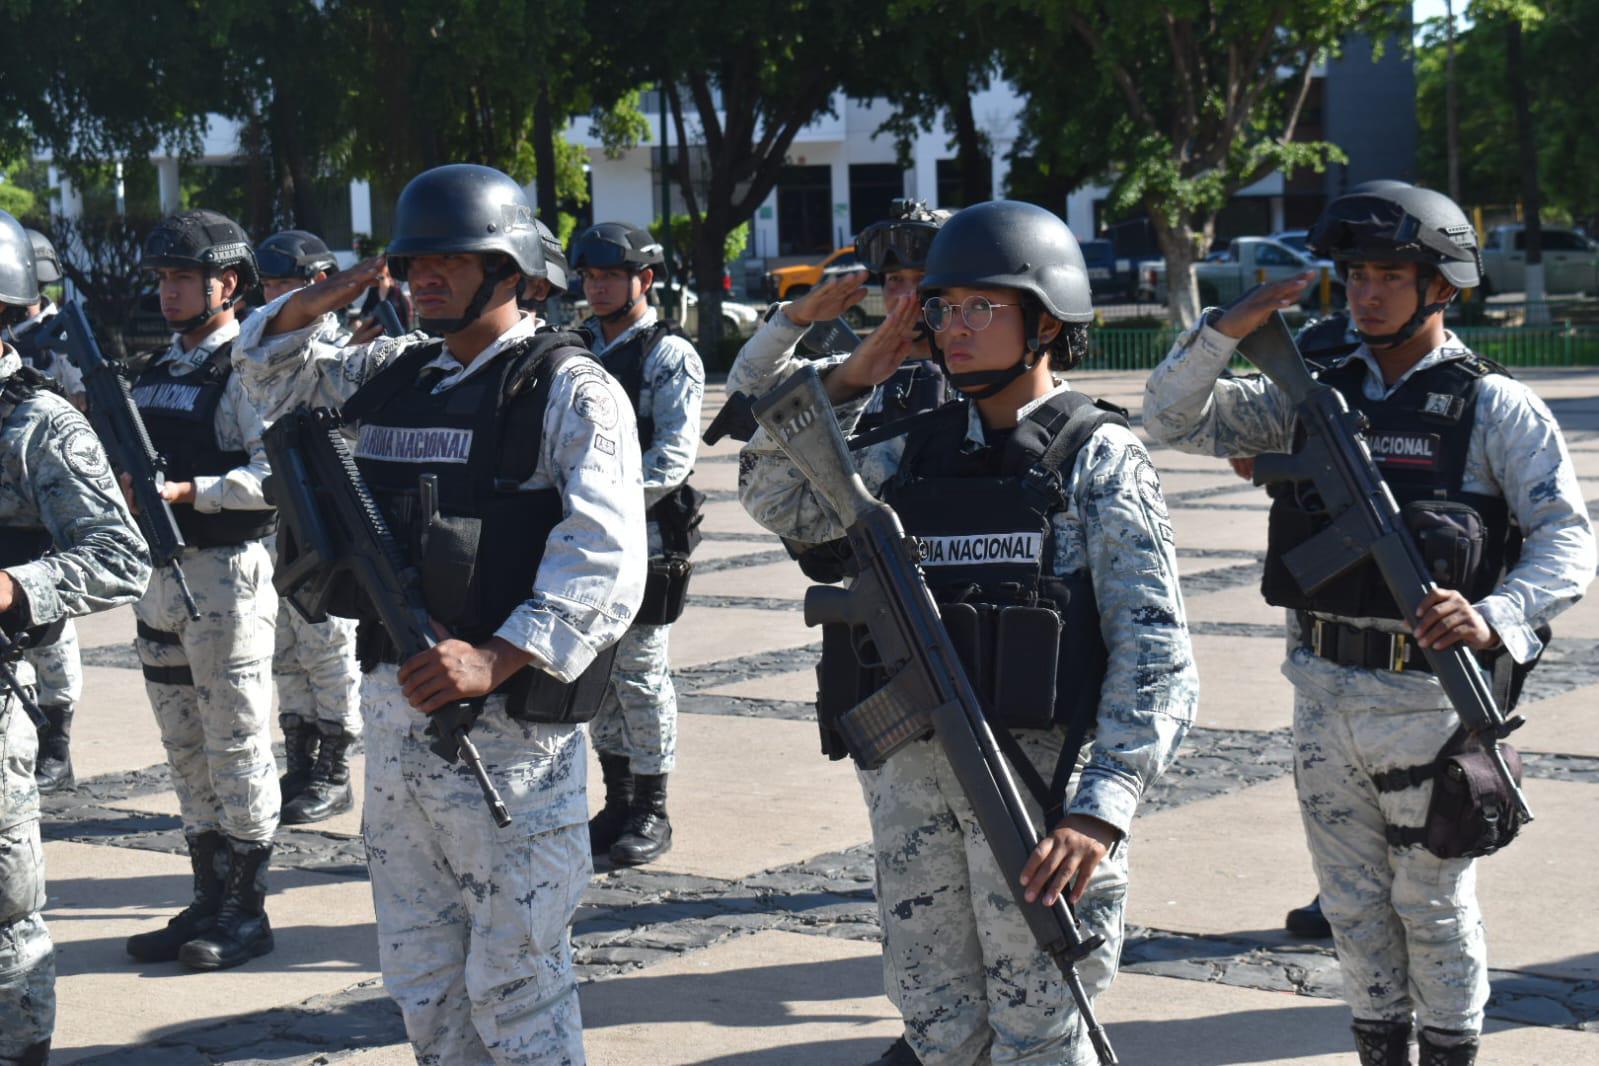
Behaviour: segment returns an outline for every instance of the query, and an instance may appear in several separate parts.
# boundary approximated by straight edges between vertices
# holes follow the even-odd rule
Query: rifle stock
[[[908,743],[932,734],[951,764],[1025,921],[1043,951],[1059,967],[1102,1064],[1118,1062],[1076,970],[1076,964],[1104,942],[1101,937],[1083,938],[1064,896],[1050,906],[1026,900],[1019,876],[1040,837],[995,740],[919,569],[919,547],[905,532],[894,510],[868,493],[854,466],[816,369],[810,366],[793,375],[754,407],[755,417],[843,523],[860,573],[848,589],[808,589],[805,606],[806,625],[834,622],[864,624],[891,683],[842,717],[840,729],[862,765],[879,765]]]
[[[308,621],[321,621],[339,597],[345,578],[353,581],[366,605],[382,625],[405,661],[439,643],[423,598],[419,577],[364,484],[341,432],[337,411],[301,408],[277,420],[263,438],[272,469],[272,494],[283,520],[274,585]],[[431,749],[451,764],[459,757],[475,779],[498,826],[508,825],[511,819],[468,734],[482,710],[483,698],[448,704],[430,715]]]
[[[178,560],[186,544],[170,504],[160,494],[165,482],[161,456],[155,449],[120,367],[106,358],[100,350],[80,302],[64,303],[57,315],[40,327],[40,345],[63,353],[81,371],[88,400],[89,418],[114,467],[130,477],[135,519],[147,543],[155,566],[169,568],[192,621],[201,617]]]
[[[1333,524],[1284,558],[1291,572],[1308,593],[1369,557],[1377,567],[1407,623],[1413,625],[1421,602],[1437,588],[1361,434],[1365,419],[1357,412],[1351,412],[1339,391],[1314,381],[1280,311],[1239,343],[1238,351],[1276,383],[1297,406],[1299,423],[1306,431],[1305,443],[1293,457],[1255,464],[1256,484],[1288,480],[1310,480],[1332,518]],[[1522,723],[1520,717],[1506,719],[1470,650],[1459,642],[1448,649],[1421,649],[1462,724],[1482,741],[1523,822],[1531,822],[1534,816],[1497,743]]]

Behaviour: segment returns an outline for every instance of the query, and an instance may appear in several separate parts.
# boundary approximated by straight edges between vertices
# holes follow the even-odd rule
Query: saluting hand
[[[1075,904],[1081,900],[1093,872],[1121,835],[1118,831],[1105,822],[1085,815],[1070,815],[1040,841],[1031,854],[1020,878],[1028,902],[1040,901],[1050,907],[1070,885],[1070,903]]]
[[[832,277],[784,307],[783,312],[796,326],[808,326],[814,322],[831,320],[840,316],[849,308],[858,305],[866,296],[865,285],[869,275],[866,270],[855,270]]]
[[[1288,278],[1259,285],[1247,292],[1225,310],[1213,324],[1213,328],[1227,336],[1241,340],[1264,324],[1274,312],[1296,306],[1308,285],[1319,276],[1315,271],[1308,271]]]
[[[830,398],[836,403],[845,401],[877,386],[892,376],[909,356],[913,348],[915,327],[922,309],[913,294],[907,294],[894,303],[884,321],[868,335],[848,358],[829,372],[824,381]]]
[[[347,305],[387,273],[386,258],[378,256],[360,262],[348,269],[334,274],[321,281],[297,290],[286,300],[273,319],[266,324],[264,332],[269,336],[304,328],[326,314]]]

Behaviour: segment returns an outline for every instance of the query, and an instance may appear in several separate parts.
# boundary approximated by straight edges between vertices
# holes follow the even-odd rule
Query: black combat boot
[[[1319,894],[1308,905],[1290,910],[1287,915],[1285,923],[1286,930],[1294,935],[1307,938],[1326,939],[1332,937],[1332,930],[1322,910]]]
[[[881,1057],[872,1061],[868,1066],[921,1066],[921,1061],[910,1045],[906,1037],[902,1035],[891,1045]]]
[[[74,787],[75,781],[69,750],[71,727],[74,709],[71,703],[40,705],[48,724],[39,730],[39,747],[35,773],[37,789],[41,793],[50,793]]]
[[[271,952],[275,945],[270,923],[264,908],[266,892],[266,871],[274,846],[270,843],[253,843],[229,839],[231,866],[224,890],[223,899],[212,929],[183,945],[178,957],[186,966],[201,970],[227,969]]]
[[[350,784],[349,751],[355,741],[354,737],[334,723],[318,723],[316,729],[319,735],[318,754],[305,787],[282,808],[281,822],[285,824],[306,824],[320,821],[352,809],[353,799]]]
[[[1410,1022],[1355,1019],[1353,1026],[1360,1066],[1409,1066],[1409,1045],[1412,1028]]]
[[[1479,1040],[1474,1036],[1463,1041],[1446,1046],[1435,1042],[1438,1038],[1446,1036],[1458,1041],[1465,1033],[1422,1028],[1419,1039],[1420,1051],[1419,1066],[1474,1066],[1480,1044]]]
[[[623,832],[634,792],[634,780],[627,755],[598,754],[605,786],[605,801],[603,809],[589,821],[589,829],[592,854],[602,855],[607,853]]]
[[[621,836],[610,848],[609,857],[616,866],[635,866],[651,862],[671,849],[672,831],[666,810],[666,775],[634,774],[633,779],[633,798]]]
[[[281,803],[286,805],[307,787],[318,752],[320,737],[315,724],[295,715],[280,715],[280,723],[284,736],[285,759],[286,763],[285,773],[280,776]]]
[[[216,830],[187,837],[193,875],[193,902],[171,919],[164,929],[134,935],[128,939],[125,946],[129,955],[142,962],[170,962],[176,960],[183,945],[196,937],[211,931],[222,902],[223,892],[230,865],[230,855],[225,837]]]

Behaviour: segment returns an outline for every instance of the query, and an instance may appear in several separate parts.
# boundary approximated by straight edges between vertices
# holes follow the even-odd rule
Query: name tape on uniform
[[[1381,465],[1412,468],[1431,468],[1437,465],[1441,456],[1441,438],[1436,434],[1406,431],[1380,431],[1369,433],[1366,437],[1368,448],[1375,462]]]
[[[917,537],[922,553],[922,565],[927,566],[950,566],[998,563],[1037,563],[1042,557],[1043,537],[1037,533],[997,533],[969,535]]]
[[[193,413],[201,392],[201,386],[178,383],[162,383],[135,387],[132,391],[133,402],[142,410],[167,410],[188,413]]]
[[[403,428],[364,424],[360,430],[354,453],[355,457],[383,461],[421,463],[468,463],[473,437],[472,429],[419,427]]]

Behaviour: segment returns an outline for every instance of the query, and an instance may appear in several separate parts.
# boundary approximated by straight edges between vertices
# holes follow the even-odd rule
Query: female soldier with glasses
[[[1104,941],[1079,967],[1091,996],[1108,988],[1119,958],[1128,870],[1127,835],[1140,798],[1171,761],[1192,720],[1198,686],[1179,588],[1170,520],[1150,458],[1119,413],[1072,390],[1056,377],[1082,360],[1092,313],[1086,268],[1076,242],[1060,218],[1031,205],[1000,200],[964,209],[941,228],[927,255],[921,305],[902,299],[875,333],[825,375],[825,383],[845,430],[853,428],[872,389],[890,378],[911,353],[915,322],[924,323],[932,357],[965,399],[857,438],[857,465],[868,488],[893,505],[921,545],[926,578],[1003,749],[1028,790],[1045,835],[1022,874],[1027,898],[1046,905],[1063,894],[1076,904],[1085,935]],[[1037,946],[937,743],[917,743],[861,776],[872,824],[885,952],[911,1048],[895,1061],[942,1063],[1091,1063],[1094,1053],[1056,967]],[[764,432],[741,455],[741,499],[755,520],[785,536],[816,543],[841,535],[840,524]],[[819,714],[826,736],[829,720],[882,685],[857,637],[825,633]]]

